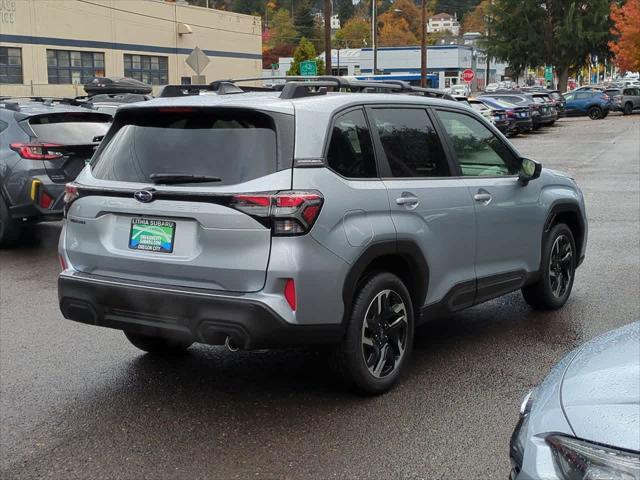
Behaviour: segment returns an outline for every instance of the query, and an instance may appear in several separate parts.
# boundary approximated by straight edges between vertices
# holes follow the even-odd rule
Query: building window
[[[98,52],[71,51],[63,50],[51,50],[47,49],[48,80],[49,84],[84,84],[89,82],[93,77],[105,77],[104,57],[104,53]]]
[[[4,47],[0,47],[0,84],[23,84],[21,49],[20,48]]]
[[[164,85],[168,84],[168,57],[138,55],[124,54],[124,73],[125,77],[133,78],[148,84],[157,85]]]

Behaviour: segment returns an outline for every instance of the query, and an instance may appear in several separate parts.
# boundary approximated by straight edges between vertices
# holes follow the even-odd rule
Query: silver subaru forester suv
[[[417,325],[519,289],[533,308],[558,309],[566,302],[585,251],[587,227],[583,196],[573,179],[520,156],[502,134],[467,106],[418,94],[344,93],[317,82],[291,82],[273,91],[254,91],[224,84],[195,96],[189,91],[121,108],[90,164],[66,190],[66,217],[59,247],[62,269],[58,282],[60,307],[65,318],[88,324],[121,329],[133,344],[148,352],[163,354],[182,352],[195,342],[227,346],[232,350],[320,344],[332,345],[332,364],[349,384],[362,393],[375,394],[390,389],[407,365]]]

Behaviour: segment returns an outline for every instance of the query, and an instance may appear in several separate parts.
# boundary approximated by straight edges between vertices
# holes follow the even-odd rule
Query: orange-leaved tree
[[[628,0],[623,6],[619,6],[614,2],[612,2],[611,9],[611,18],[615,24],[611,32],[616,36],[616,40],[610,42],[609,46],[615,57],[614,60],[617,66],[622,70],[635,72],[640,71],[640,0]]]

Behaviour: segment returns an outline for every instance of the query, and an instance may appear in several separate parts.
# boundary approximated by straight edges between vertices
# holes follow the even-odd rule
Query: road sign
[[[197,74],[200,75],[210,61],[207,56],[200,48],[196,46],[184,62]]]
[[[316,76],[317,74],[317,64],[315,60],[307,60],[300,63],[300,75],[303,76]]]
[[[544,71],[544,75],[545,81],[549,81],[552,82],[553,80],[553,67],[549,66],[546,66]]]
[[[462,73],[462,80],[467,83],[471,83],[476,75],[472,69],[465,69]]]

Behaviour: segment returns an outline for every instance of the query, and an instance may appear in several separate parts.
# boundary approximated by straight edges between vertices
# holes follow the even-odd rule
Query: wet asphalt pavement
[[[507,478],[509,470],[508,444],[522,396],[569,350],[603,332],[640,318],[640,173],[640,115],[625,117],[614,114],[599,122],[584,118],[559,120],[556,126],[513,140],[522,154],[539,160],[546,166],[571,172],[585,191],[590,225],[587,256],[577,275],[572,296],[563,310],[551,313],[533,312],[517,292],[419,329],[411,365],[405,378],[391,393],[375,398],[358,398],[335,382],[321,353],[298,351],[231,353],[219,347],[196,346],[182,359],[159,359],[142,353],[128,343],[121,332],[82,325],[64,320],[58,310],[56,292],[58,224],[39,225],[30,231],[25,247],[0,252],[0,477],[6,479],[29,478],[120,478],[124,479],[189,478],[420,478],[471,479]]]

